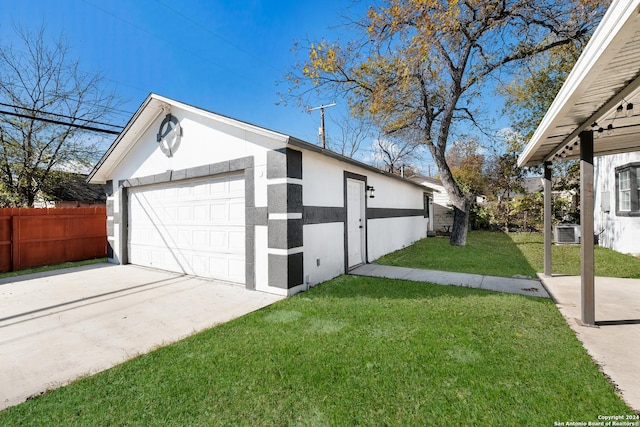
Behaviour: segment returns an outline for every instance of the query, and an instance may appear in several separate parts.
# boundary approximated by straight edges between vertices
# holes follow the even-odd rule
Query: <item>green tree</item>
[[[517,162],[518,155],[524,146],[524,142],[520,134],[511,130],[503,130],[500,135],[501,143],[496,146],[505,148],[495,152],[490,159],[487,169],[487,186],[489,190],[491,198],[496,204],[494,217],[497,223],[502,224],[504,230],[508,232],[512,217],[515,212],[511,203],[512,196],[523,193],[524,178],[527,172],[522,168],[518,167]]]
[[[518,73],[525,78],[515,79],[500,89],[505,96],[505,110],[511,118],[512,127],[529,139],[546,113],[573,67],[588,40],[588,37],[579,37],[564,45],[556,47],[526,62],[519,68]],[[552,164],[552,188],[559,191],[566,190],[579,190],[579,161],[573,160],[564,162],[560,162]],[[607,6],[611,1],[603,0],[600,7]]]
[[[391,134],[408,129],[418,135],[421,143],[427,146],[454,207],[454,222],[450,242],[455,245],[465,245],[470,208],[474,200],[473,194],[462,189],[453,176],[445,155],[452,131],[463,120],[477,124],[475,107],[482,103],[478,97],[490,77],[495,76],[516,64],[560,46],[572,44],[574,40],[586,37],[597,23],[601,7],[593,0],[542,1],[516,0],[385,0],[378,6],[372,6],[365,17],[352,23],[357,36],[350,42],[320,40],[305,48],[306,58],[287,76],[290,82],[290,93],[302,100],[315,90],[327,98],[346,96],[353,115],[372,118],[386,133]]]
[[[481,148],[480,141],[476,138],[464,138],[452,143],[446,154],[446,161],[457,184],[464,193],[476,196],[482,195],[486,192],[487,186],[487,178],[485,172],[485,156],[480,154]]]
[[[92,124],[99,120],[106,121],[118,103],[116,96],[111,92],[103,90],[103,80],[100,74],[88,74],[81,71],[78,61],[69,58],[69,50],[62,36],[51,45],[46,43],[44,27],[35,33],[29,33],[17,28],[16,32],[22,44],[18,46],[0,45],[0,103],[9,114],[0,114],[0,181],[11,196],[5,199],[17,205],[32,206],[36,196],[56,168],[75,168],[84,169],[93,164],[100,154],[98,146],[101,139],[75,126]],[[50,121],[65,122],[58,124]]]

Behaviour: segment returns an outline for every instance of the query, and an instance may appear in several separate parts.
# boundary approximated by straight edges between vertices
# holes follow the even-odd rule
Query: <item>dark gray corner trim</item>
[[[206,177],[223,173],[243,171],[249,168],[253,168],[254,163],[253,156],[246,157],[185,169],[164,172],[157,174],[123,180],[119,181],[120,187],[134,187],[138,186],[172,182],[187,179]],[[253,183],[246,182],[253,187]]]
[[[269,184],[267,187],[268,213],[303,213],[302,202],[302,185],[289,183],[280,183],[278,184]]]
[[[129,218],[128,212],[129,208],[128,201],[128,189],[124,186],[120,192],[120,214],[119,218],[120,222],[120,250],[121,248],[120,264],[129,264],[129,247],[128,243],[129,237]]]
[[[302,151],[294,150],[290,148],[286,148],[287,161],[286,172],[288,178],[294,178],[301,179],[303,178],[302,171]]]
[[[417,216],[424,217],[425,213],[424,209],[413,209],[391,208],[367,208],[367,219],[397,218],[402,217],[410,217]]]
[[[245,165],[244,171],[245,187],[245,219],[247,214],[250,209],[254,209],[255,205],[255,190],[254,186],[255,180],[254,181],[255,171],[252,157],[250,164]]]
[[[255,198],[254,177],[255,173],[253,157],[246,157],[236,160],[229,161],[229,170],[233,171],[244,168],[245,190],[245,288],[251,290],[256,290],[255,263],[255,226],[257,222],[266,221],[266,211],[263,218],[260,217],[255,206]],[[215,170],[215,166],[210,164],[210,170]]]
[[[107,180],[105,184],[106,189],[106,193],[107,197],[112,196],[113,196],[114,192],[113,187],[113,180]]]
[[[345,181],[348,178],[356,180],[364,181],[366,186],[367,180],[367,176],[347,171],[344,171],[344,177]],[[346,184],[345,186],[345,196],[346,194]]]
[[[110,199],[106,200],[106,215],[109,216],[113,216],[114,214],[114,201],[113,199]]]
[[[425,192],[424,194],[423,192],[423,217],[427,219],[430,215],[430,208],[429,208],[431,196],[430,194]]]
[[[268,247],[276,249],[289,249],[301,247],[303,246],[303,224],[302,219],[285,219],[271,220],[268,220]]]
[[[286,147],[281,149],[267,152],[267,179],[286,178],[291,178],[302,179],[302,153],[303,152]]]
[[[303,221],[304,225],[311,224],[340,223],[346,222],[346,209],[343,207],[334,207],[312,206],[303,206]]]
[[[111,242],[108,238],[107,243],[107,258],[110,259],[114,259],[114,250]]]
[[[256,290],[255,264],[255,227],[252,225],[246,225],[245,228],[245,288],[251,290]]]
[[[247,225],[260,226],[268,226],[268,216],[267,207],[249,207],[245,206],[245,221]]]
[[[284,289],[290,289],[299,285],[303,284],[303,252],[286,255],[268,254],[268,269],[269,273],[268,282],[268,286]]]

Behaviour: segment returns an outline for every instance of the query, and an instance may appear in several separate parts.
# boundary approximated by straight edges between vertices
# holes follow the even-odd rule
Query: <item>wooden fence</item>
[[[66,262],[105,257],[107,249],[106,230],[106,207],[94,207],[92,208],[55,209],[9,208],[0,208],[0,272],[13,271],[40,266]]]

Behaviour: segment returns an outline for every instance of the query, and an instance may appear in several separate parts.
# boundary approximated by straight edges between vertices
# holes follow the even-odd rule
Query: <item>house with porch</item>
[[[637,206],[638,194],[637,165],[633,156],[629,154],[640,150],[640,101],[640,0],[614,0],[518,160],[519,167],[544,164],[544,276],[552,276],[551,247],[551,163],[574,159],[580,159],[581,249],[581,322],[586,325],[595,325],[594,262],[594,236],[606,232],[597,228],[599,224],[595,211],[615,213],[624,218],[626,230],[638,230],[634,208]],[[615,222],[602,220],[601,226],[613,229]],[[621,156],[610,163],[605,156]],[[622,232],[612,229],[613,236]],[[595,195],[598,191],[609,194]],[[598,164],[598,172],[593,168]]]

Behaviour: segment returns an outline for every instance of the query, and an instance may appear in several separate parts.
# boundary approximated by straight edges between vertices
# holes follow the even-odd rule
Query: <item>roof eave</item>
[[[596,78],[593,69],[604,68],[602,64],[611,60],[620,48],[626,32],[636,30],[631,16],[640,12],[640,0],[614,0],[575,65],[523,152],[518,159],[518,166],[533,166],[549,159],[560,148],[575,139],[580,132],[588,128],[594,118],[603,112],[608,105],[614,106],[624,97],[622,93],[610,100],[587,119],[582,121],[571,134],[544,156],[542,161],[532,159],[554,128],[553,124],[561,114],[567,114],[573,103],[587,88],[588,82]]]

